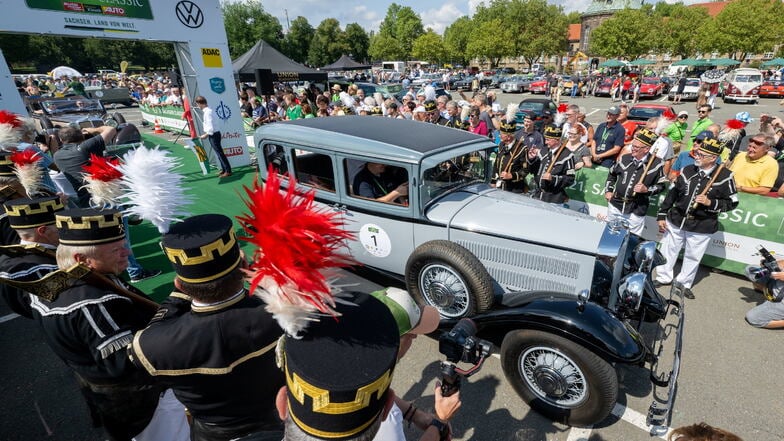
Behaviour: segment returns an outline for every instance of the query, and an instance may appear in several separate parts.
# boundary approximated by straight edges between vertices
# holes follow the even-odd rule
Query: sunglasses
[[[754,139],[750,139],[749,142],[749,144],[760,145],[764,145],[765,143],[766,142]]]
[[[688,117],[686,116],[679,116],[678,119],[688,119]]]
[[[568,132],[569,137],[570,136],[575,136],[580,134],[578,133],[572,132]]]
[[[470,115],[471,118],[477,118],[481,115]]]
[[[707,110],[699,110],[698,113],[701,114],[709,113],[709,111]]]
[[[716,155],[709,154],[698,151],[695,151],[694,153],[694,157],[703,158],[712,158],[716,156]]]

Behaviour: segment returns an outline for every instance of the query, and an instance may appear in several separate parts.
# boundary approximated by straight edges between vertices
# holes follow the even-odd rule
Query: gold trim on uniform
[[[335,403],[330,402],[330,391],[310,384],[296,374],[290,375],[287,367],[285,368],[287,385],[291,393],[300,403],[304,405],[304,400],[306,395],[312,398],[313,412],[336,415],[340,415],[355,412],[367,407],[369,405],[372,394],[376,393],[378,399],[381,399],[391,383],[392,375],[391,369],[386,371],[384,374],[374,381],[357,389],[355,399],[349,402]]]
[[[164,246],[164,251],[167,257],[170,261],[184,266],[189,265],[196,265],[209,262],[213,260],[213,252],[217,251],[220,256],[230,252],[236,243],[235,234],[233,230],[229,230],[229,239],[225,244],[222,238],[200,247],[201,255],[192,256],[188,256],[185,250],[169,248]]]
[[[268,345],[256,351],[250,353],[236,360],[225,367],[213,368],[202,367],[168,370],[157,370],[142,352],[139,342],[141,335],[145,330],[137,332],[134,336],[132,344],[132,353],[136,355],[149,374],[153,376],[177,376],[198,374],[207,375],[221,375],[229,373],[236,367],[248,360],[263,355],[273,349],[277,343],[277,339]]]
[[[40,214],[48,213],[64,209],[64,205],[59,199],[52,199],[43,201],[39,203],[23,205],[5,205],[7,215],[16,216]],[[39,208],[33,208],[33,205],[39,205]]]
[[[69,230],[90,230],[99,227],[97,228],[113,227],[122,225],[122,215],[118,212],[111,214],[112,218],[108,221],[105,215],[93,216],[81,216],[81,222],[77,223],[74,219],[68,216],[56,215],[56,224],[58,228],[62,228],[65,224]],[[121,231],[125,231],[124,230],[121,226]],[[93,223],[97,221],[97,225]]]
[[[349,431],[341,432],[328,432],[311,427],[300,420],[292,411],[290,402],[288,405],[288,414],[302,430],[309,434],[323,438],[343,438],[352,436],[364,430],[372,424],[379,416],[380,412],[375,414],[370,420],[356,428]]]

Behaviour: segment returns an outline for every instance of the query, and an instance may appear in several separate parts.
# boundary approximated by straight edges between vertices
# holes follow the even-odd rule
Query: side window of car
[[[331,157],[324,154],[296,148],[293,152],[294,173],[298,183],[318,189],[334,193],[335,191],[335,180]]]
[[[265,167],[268,168],[271,166],[275,172],[283,177],[288,177],[288,169],[289,171],[288,163],[283,146],[275,144],[267,144],[263,146]]]
[[[408,205],[408,171],[404,168],[381,163],[369,162],[352,159],[344,159],[344,169],[346,174],[347,192],[352,198],[371,200],[389,204]],[[395,198],[393,192],[398,192]]]

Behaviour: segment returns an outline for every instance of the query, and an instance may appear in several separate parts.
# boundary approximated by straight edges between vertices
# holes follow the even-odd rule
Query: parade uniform
[[[734,209],[738,204],[737,192],[732,173],[725,168],[716,166],[707,172],[699,169],[696,165],[688,165],[682,172],[660,206],[657,221],[666,220],[667,229],[662,240],[661,250],[666,260],[665,264],[657,267],[657,282],[667,284],[673,281],[673,269],[681,249],[685,247],[682,269],[675,280],[685,288],[691,288],[698,269],[699,263],[710,241],[710,235],[718,231],[719,223],[718,219],[719,213]],[[707,139],[699,149],[716,155],[720,154],[724,147],[717,140]],[[703,192],[715,173],[718,173],[706,195],[712,201],[710,206],[699,204],[694,208],[695,198]]]
[[[608,221],[619,218],[626,219],[629,223],[629,228],[632,233],[639,235],[643,234],[645,216],[650,202],[650,197],[659,193],[665,189],[665,178],[663,170],[663,162],[660,158],[653,156],[653,152],[649,152],[646,156],[639,160],[635,159],[631,154],[625,155],[610,168],[605,186],[605,193],[613,193],[608,203]],[[636,134],[636,139],[650,148],[656,140],[656,134],[643,128]],[[634,188],[640,182],[648,188],[647,193],[635,193]]]
[[[528,174],[528,163],[526,159],[526,155],[528,149],[524,147],[522,142],[516,142],[513,137],[511,144],[503,145],[499,147],[499,151],[494,162],[494,177],[496,187],[506,191],[510,191],[516,193],[523,193],[527,192],[527,185],[526,178]],[[500,127],[501,132],[511,135],[514,135],[516,128],[514,122],[509,122],[503,121]],[[505,172],[512,174],[512,179],[500,179],[500,173]]]
[[[127,356],[126,347],[132,340],[133,332],[144,327],[152,317],[154,311],[137,306],[127,297],[117,293],[123,289],[144,296],[141,292],[125,284],[115,276],[106,276],[111,280],[104,286],[95,286],[83,280],[76,280],[66,288],[51,303],[32,295],[31,302],[34,318],[40,325],[49,346],[75,373],[89,406],[94,423],[103,425],[108,435],[114,440],[128,440],[142,432],[151,420],[163,389],[153,384],[151,378],[132,364]],[[61,245],[83,246],[122,241],[125,236],[120,212],[80,209],[67,211],[56,216]]]
[[[568,197],[565,190],[574,183],[575,173],[574,157],[568,149],[564,148],[558,154],[558,149],[542,148],[533,159],[526,157],[530,171],[535,175],[534,180],[535,187],[532,194],[533,198],[552,203],[561,204],[567,201]],[[561,138],[561,128],[554,126],[546,126],[544,134],[545,138]],[[543,180],[542,177],[552,165],[550,172],[551,180]]]
[[[466,130],[468,129],[468,125],[463,122],[459,117],[454,117],[447,119],[443,126],[462,130]]]
[[[283,429],[274,407],[275,397],[284,380],[283,373],[276,367],[275,352],[276,342],[283,333],[259,297],[249,297],[244,288],[235,293],[227,293],[222,300],[207,304],[196,300],[181,292],[174,292],[164,302],[150,325],[135,335],[129,353],[133,362],[161,383],[171,388],[193,418],[192,439],[196,441],[226,441],[265,431]],[[162,241],[165,254],[173,264],[180,280],[194,284],[211,282],[238,270],[241,259],[231,220],[223,215],[207,214],[192,217],[173,225]],[[221,252],[202,251],[221,248]]]

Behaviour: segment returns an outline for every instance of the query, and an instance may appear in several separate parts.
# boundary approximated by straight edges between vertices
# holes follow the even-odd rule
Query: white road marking
[[[602,109],[596,108],[594,110],[587,114],[585,115],[588,116],[589,116],[597,112]]]
[[[667,95],[663,95],[659,101],[660,102],[666,101],[668,98],[668,96]]]
[[[4,322],[12,320],[18,317],[19,317],[19,315],[15,313],[0,317],[0,323],[4,323]]]
[[[646,422],[646,416],[640,413],[618,403],[617,402],[611,413],[617,417],[635,426],[644,431],[650,433],[651,427]],[[659,437],[666,440],[668,435],[672,429],[667,427],[667,432]]]
[[[573,427],[570,431],[566,441],[588,441],[592,431],[592,427],[581,428]]]

